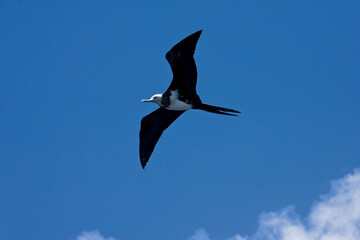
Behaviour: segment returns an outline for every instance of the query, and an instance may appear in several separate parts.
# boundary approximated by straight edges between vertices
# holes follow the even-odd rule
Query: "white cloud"
[[[111,237],[107,238],[103,237],[98,231],[89,231],[91,232],[83,231],[85,232],[81,232],[83,233],[77,237],[76,240],[116,240],[116,239]]]
[[[307,218],[301,218],[295,213],[295,209],[292,205],[277,212],[261,213],[258,230],[252,236],[241,236],[237,234],[226,240],[360,240],[360,169],[359,169],[339,180],[332,182],[331,191],[314,204]],[[85,231],[75,239],[78,240],[117,240],[111,237],[105,238],[97,231],[93,231],[87,232]],[[196,233],[187,240],[211,240],[208,233],[203,228],[194,232]]]
[[[200,230],[196,230],[194,235],[189,238],[188,240],[211,240],[211,239],[205,229],[198,229]],[[247,239],[240,236],[240,235],[236,235],[232,237],[226,240],[247,240]]]
[[[360,170],[355,170],[354,174],[350,174],[339,180],[333,182],[330,193],[321,197],[319,201],[315,203],[306,219],[301,219],[295,212],[295,208],[291,206],[277,212],[264,213],[260,217],[259,227],[255,234],[251,236],[241,237],[239,234],[227,240],[360,240]],[[206,231],[202,229],[197,231],[189,240],[211,240]]]
[[[190,240],[212,240],[209,237],[208,233],[203,229],[198,229],[200,230],[196,230],[194,235],[193,236],[188,239]]]

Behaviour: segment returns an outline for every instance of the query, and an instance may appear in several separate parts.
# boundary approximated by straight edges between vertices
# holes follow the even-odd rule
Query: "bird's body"
[[[144,168],[150,157],[156,144],[164,130],[184,112],[191,109],[198,109],[214,113],[235,116],[241,112],[231,109],[204,104],[196,92],[197,72],[195,62],[193,56],[196,46],[196,44],[201,34],[202,30],[201,30],[189,36],[177,44],[166,54],[166,58],[170,64],[173,72],[173,79],[168,89],[162,94],[156,94],[147,100],[141,100],[144,102],[153,102],[159,105],[161,107],[143,118],[141,122],[140,139],[140,158],[142,167]]]
[[[169,102],[169,105],[164,107],[169,110],[181,111],[185,111],[193,108],[193,106],[192,104],[187,102],[186,99],[181,100],[181,98],[179,95],[178,90],[172,90],[174,91],[170,91],[170,95],[167,97],[170,99],[163,101],[166,102],[164,103]]]
[[[178,90],[172,90],[167,94],[158,94],[154,95],[151,99],[147,100],[142,100],[142,102],[154,102],[160,106],[161,107],[169,110],[180,111],[185,111],[193,108],[193,105],[189,103],[186,99],[182,99],[179,95]]]

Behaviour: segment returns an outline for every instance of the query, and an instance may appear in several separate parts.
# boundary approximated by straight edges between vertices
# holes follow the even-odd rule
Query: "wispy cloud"
[[[76,240],[116,240],[116,239],[111,237],[107,238],[103,237],[98,231],[88,231],[90,232],[85,231],[83,232],[82,233],[82,234],[77,237]]]
[[[237,235],[226,240],[360,240],[360,170],[355,170],[354,174],[350,174],[339,180],[332,182],[331,191],[326,195],[321,197],[313,206],[307,218],[301,219],[295,212],[295,208],[291,206],[277,212],[264,213],[260,216],[259,227],[254,235],[242,237]],[[212,240],[204,229],[196,231],[189,240]]]
[[[293,206],[287,207],[277,212],[261,213],[258,230],[253,234],[249,236],[242,236],[238,234],[225,240],[360,240],[360,169],[359,169],[339,180],[332,182],[331,189],[327,195],[321,196],[319,201],[315,202],[307,217],[303,218],[297,215]],[[116,240],[115,238],[109,237],[104,237],[97,231],[93,231],[87,232],[85,231],[75,239],[78,240]],[[186,240],[212,240],[205,229],[196,230],[194,235]]]
[[[196,230],[194,235],[187,240],[210,240],[208,233],[203,229],[198,229],[200,230]]]

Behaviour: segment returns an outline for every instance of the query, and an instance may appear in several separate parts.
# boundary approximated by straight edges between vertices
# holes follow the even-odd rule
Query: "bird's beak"
[[[143,99],[142,102],[152,102],[154,100],[150,99]]]

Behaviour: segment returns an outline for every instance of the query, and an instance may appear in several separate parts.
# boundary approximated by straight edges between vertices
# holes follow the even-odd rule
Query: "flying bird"
[[[238,116],[241,112],[232,109],[209,105],[202,102],[196,91],[197,75],[197,71],[195,61],[193,56],[195,51],[196,45],[203,30],[200,30],[187,37],[175,45],[171,50],[167,52],[165,56],[171,67],[173,74],[173,79],[168,89],[162,94],[155,94],[149,99],[141,101],[144,102],[153,102],[161,106],[158,109],[146,116],[141,120],[140,141],[140,146],[139,150],[142,169],[147,164],[157,142],[165,129],[171,125],[181,114],[190,109],[198,109],[214,113],[234,116]]]

